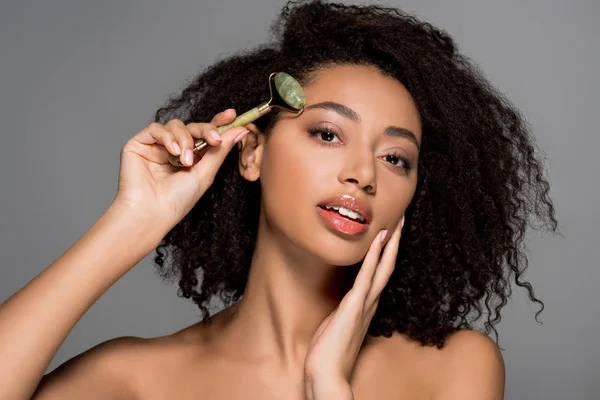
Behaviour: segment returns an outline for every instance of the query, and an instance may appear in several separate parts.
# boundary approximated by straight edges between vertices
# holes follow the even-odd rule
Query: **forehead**
[[[413,98],[406,88],[396,79],[383,75],[376,67],[364,66],[345,65],[324,68],[316,72],[310,83],[303,86],[307,101],[307,106],[326,101],[334,101],[349,107],[359,114],[362,124],[394,125],[407,128],[420,135],[421,127],[419,113]]]

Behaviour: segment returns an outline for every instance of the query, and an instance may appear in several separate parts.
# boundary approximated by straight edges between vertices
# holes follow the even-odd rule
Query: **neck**
[[[308,347],[316,330],[327,316],[333,311],[348,289],[349,267],[343,267],[328,265],[301,249],[291,242],[280,232],[276,232],[261,216],[257,241],[251,264],[248,282],[242,299],[231,308],[227,322],[220,333],[220,337],[227,342],[236,344],[235,348],[244,349],[244,355],[252,358],[274,360],[288,370],[295,370],[302,368]]]

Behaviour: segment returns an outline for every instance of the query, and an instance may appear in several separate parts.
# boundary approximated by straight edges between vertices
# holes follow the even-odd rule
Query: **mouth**
[[[354,236],[364,234],[368,229],[369,224],[358,219],[354,219],[350,216],[343,215],[337,210],[328,207],[318,206],[317,210],[322,219],[330,229],[336,233],[340,233],[345,235]]]
[[[352,236],[364,234],[368,229],[371,218],[371,213],[367,203],[363,201],[348,195],[338,195],[318,205],[317,210],[319,214],[326,223],[329,228],[334,230],[334,232]]]
[[[366,219],[363,215],[358,212],[349,209],[345,207],[337,206],[319,206],[323,210],[337,213],[342,217],[350,221],[356,222],[362,224],[366,224]]]

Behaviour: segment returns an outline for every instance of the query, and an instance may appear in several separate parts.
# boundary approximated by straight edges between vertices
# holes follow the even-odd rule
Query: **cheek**
[[[395,221],[404,213],[412,201],[416,187],[416,179],[400,179],[395,176],[390,176],[386,182],[383,178],[379,183],[380,188],[386,187],[385,191],[381,190],[379,193],[380,195],[375,204],[373,204],[374,209],[378,211],[379,215],[378,221],[382,228],[392,229],[396,227],[387,225],[390,221]]]
[[[316,189],[324,186],[324,178],[319,172],[319,164],[312,154],[297,146],[297,141],[292,140],[286,141],[274,135],[265,150],[263,162],[261,168],[261,181],[263,188],[263,195],[265,203],[269,206],[269,213],[285,213],[286,218],[294,219],[294,215],[302,216],[311,206],[315,206],[319,198]]]

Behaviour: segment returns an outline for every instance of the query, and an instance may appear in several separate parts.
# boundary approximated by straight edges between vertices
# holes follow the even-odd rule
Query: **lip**
[[[350,195],[345,194],[341,194],[330,198],[326,200],[319,204],[319,207],[332,206],[344,207],[360,214],[365,218],[365,224],[370,224],[372,216],[371,209],[365,201],[358,199]]]
[[[368,230],[371,219],[371,213],[370,209],[366,203],[349,195],[339,195],[328,199],[320,204],[317,208],[318,213],[328,224],[334,231],[351,236],[357,236],[363,234]],[[347,218],[333,210],[328,210],[324,208],[326,206],[335,206],[344,207],[361,214],[365,218],[365,223],[360,223]]]

